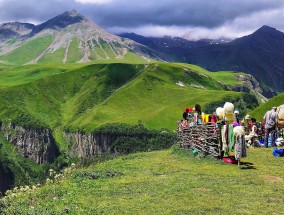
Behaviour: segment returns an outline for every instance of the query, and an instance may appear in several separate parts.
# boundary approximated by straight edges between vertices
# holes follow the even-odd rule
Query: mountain
[[[31,33],[31,35],[34,35],[44,30],[48,29],[52,29],[56,30],[63,29],[69,26],[70,25],[78,23],[82,23],[84,21],[88,22],[88,19],[83,16],[80,14],[75,10],[70,10],[72,11],[67,11],[45,22],[41,24],[34,27]]]
[[[161,60],[163,55],[152,49],[128,39],[122,38],[107,32],[93,22],[79,14],[74,10],[63,13],[39,25],[35,26],[29,25],[29,31],[26,31],[26,34],[21,34],[17,31],[2,27],[6,39],[0,42],[0,63],[10,65],[18,65],[40,63],[66,63],[85,62],[109,60],[125,61],[148,62],[154,59]],[[1,26],[6,26],[6,23]]]
[[[132,34],[123,34],[121,35],[139,42],[167,55],[173,61],[180,61],[198,65],[211,71],[229,70],[234,71],[241,71],[252,75],[275,90],[280,92],[284,91],[284,33],[279,31],[274,28],[267,26],[263,26],[252,34],[232,41],[222,40],[215,41],[210,39],[195,41],[188,41],[184,39],[168,38],[159,38],[143,37]],[[268,97],[273,97],[276,93],[269,90],[264,94]]]
[[[31,32],[35,26],[35,25],[27,23],[14,22],[10,22],[8,23],[0,24],[0,41],[4,41],[15,37],[19,37],[27,34]]]
[[[146,37],[132,33],[124,33],[117,35],[119,36],[133,40],[139,43],[149,47],[152,49],[156,50],[157,52],[164,53],[169,61],[173,61],[186,62],[185,54],[186,55],[188,49],[202,47],[200,46],[205,46],[213,44],[220,44],[226,42],[225,40],[216,40],[204,39],[196,41],[192,41],[179,37],[172,37],[168,36],[160,37]]]
[[[231,42],[224,44],[213,45],[189,49],[186,55],[187,62],[202,66],[212,71],[226,70],[241,71],[248,73],[261,80],[270,87],[279,91],[284,91],[284,33],[281,32],[273,28],[267,26],[263,26],[252,34],[235,40]]]

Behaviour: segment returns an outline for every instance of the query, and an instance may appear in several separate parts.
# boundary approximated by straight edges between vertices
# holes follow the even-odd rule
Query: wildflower
[[[49,174],[51,177],[54,173],[54,170],[53,169],[49,169]]]

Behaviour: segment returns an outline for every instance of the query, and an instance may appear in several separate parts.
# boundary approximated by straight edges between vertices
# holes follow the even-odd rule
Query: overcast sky
[[[221,37],[234,38],[243,36],[251,33],[264,25],[270,26],[284,32],[284,0],[0,0],[0,23],[13,21],[26,22],[37,24],[41,23],[63,12],[74,9],[107,30],[113,33],[132,32],[146,36],[161,36],[165,35],[176,36],[182,36],[192,40],[204,38],[217,38]]]

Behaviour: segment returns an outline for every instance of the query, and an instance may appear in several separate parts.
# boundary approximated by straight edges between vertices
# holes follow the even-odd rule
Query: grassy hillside
[[[134,80],[118,90],[109,98],[97,107],[91,109],[86,113],[78,116],[71,124],[72,127],[80,126],[90,130],[107,122],[126,122],[132,124],[136,123],[140,119],[146,127],[155,128],[167,128],[174,129],[176,120],[180,119],[184,108],[188,106],[193,106],[198,102],[204,107],[205,105],[215,101],[222,100],[230,96],[235,97],[241,97],[243,93],[239,93],[228,91],[223,91],[223,86],[214,79],[209,76],[209,71],[207,77],[197,71],[185,76],[184,69],[189,67],[177,66],[171,66],[167,64],[153,64],[148,67]],[[176,84],[180,80],[186,86],[182,87]],[[200,89],[190,85],[205,87]]]
[[[265,115],[266,111],[271,110],[273,106],[275,106],[277,107],[283,104],[284,104],[284,93],[282,93],[270,99],[265,103],[256,108],[252,111],[250,113],[252,117],[254,117],[259,120],[263,120],[263,116]]]
[[[139,153],[121,157],[90,167],[76,170],[72,175],[57,182],[14,195],[1,201],[0,212],[5,213],[12,211],[16,214],[29,214],[33,213],[40,214],[260,214],[280,214],[279,202],[283,201],[284,188],[283,183],[284,173],[278,169],[283,163],[281,158],[274,157],[271,153],[271,149],[255,149],[248,150],[248,157],[242,160],[242,170],[235,165],[226,164],[213,158],[203,159],[193,157],[191,153],[173,150]]]
[[[22,65],[26,63],[28,63],[33,60],[41,54],[44,50],[48,48],[52,41],[52,36],[44,36],[36,38],[35,38],[24,43],[23,45],[9,53],[5,55],[0,56],[0,60],[1,60],[9,64],[16,65]]]
[[[70,65],[62,66],[35,65],[20,67],[4,67],[0,75],[0,113],[1,121],[14,120],[22,125],[35,126],[46,126],[54,129],[59,127],[72,129],[89,131],[107,123],[120,122],[134,124],[141,122],[148,128],[161,128],[176,129],[176,120],[180,119],[184,108],[199,103],[204,107],[208,104],[229,98],[236,100],[241,99],[245,94],[223,90],[228,82],[223,83],[214,77],[211,73],[193,65],[160,63],[148,64],[113,64]],[[230,84],[239,83],[235,80],[234,73],[223,73],[231,79]],[[181,82],[183,86],[176,84]],[[255,100],[253,105],[257,105]]]

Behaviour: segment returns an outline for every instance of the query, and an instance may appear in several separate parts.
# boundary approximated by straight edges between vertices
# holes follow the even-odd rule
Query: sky
[[[145,36],[177,36],[186,38],[192,40],[196,40],[204,38],[216,39],[221,37],[233,39],[250,34],[264,25],[270,26],[284,32],[284,0],[0,0],[0,23],[16,21],[21,22],[27,22],[37,24],[44,22],[66,11],[74,9],[82,15],[93,21],[111,33],[133,32]]]

